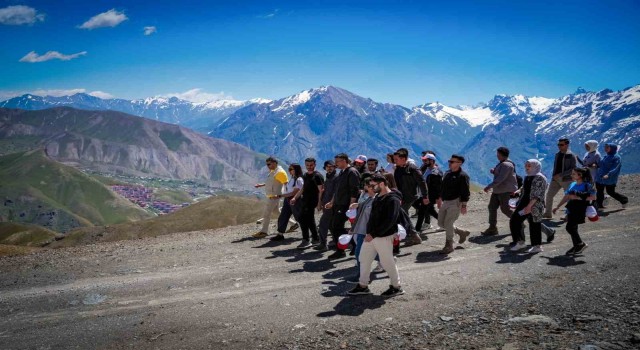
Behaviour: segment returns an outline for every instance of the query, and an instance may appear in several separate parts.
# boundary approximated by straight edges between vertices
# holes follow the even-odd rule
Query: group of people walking
[[[357,284],[348,294],[354,295],[369,294],[368,284],[373,260],[380,262],[376,270],[388,272],[391,284],[382,296],[392,296],[403,294],[394,257],[400,250],[398,232],[404,230],[407,234],[404,246],[422,243],[420,232],[431,228],[431,218],[437,219],[438,228],[445,231],[445,242],[440,254],[451,254],[454,250],[454,239],[457,234],[460,245],[467,240],[471,232],[455,226],[458,216],[467,214],[467,204],[470,198],[470,178],[462,168],[466,158],[456,153],[448,159],[448,169],[444,172],[437,164],[435,151],[422,151],[420,168],[410,157],[407,148],[401,148],[387,155],[388,164],[382,168],[377,160],[360,154],[352,162],[347,154],[341,153],[323,163],[324,177],[316,168],[316,159],[310,158],[304,159],[305,172],[298,163],[289,164],[287,173],[273,156],[266,159],[269,172],[264,183],[255,186],[264,187],[267,198],[262,223],[262,229],[252,236],[259,239],[268,236],[271,215],[279,209],[280,198],[285,198],[279,214],[276,236],[271,237],[271,241],[283,241],[287,232],[300,228],[303,236],[298,249],[312,248],[321,252],[333,250],[328,259],[339,259],[347,256],[346,247],[338,242],[342,235],[352,235],[350,254],[355,255],[358,272],[350,281]],[[606,144],[604,158],[598,153],[596,141],[590,140],[584,144],[587,152],[583,158],[576,157],[569,149],[569,140],[564,137],[558,141],[551,181],[542,172],[542,165],[536,158],[525,161],[523,178],[517,172],[515,163],[509,159],[509,148],[501,147],[496,150],[498,164],[490,170],[494,180],[484,188],[484,192],[492,191],[488,206],[490,226],[481,233],[489,236],[499,234],[497,226],[498,209],[509,218],[509,227],[512,239],[508,249],[515,252],[525,250],[524,222],[528,223],[532,243],[527,253],[542,252],[542,233],[546,233],[547,243],[554,240],[555,230],[545,225],[543,220],[550,218],[566,203],[566,230],[571,235],[573,246],[566,254],[571,255],[581,254],[587,247],[578,234],[578,225],[584,223],[586,209],[589,205],[604,208],[604,193],[626,205],[628,198],[615,191],[621,163],[617,145]],[[557,206],[553,208],[553,198],[562,188],[566,194]],[[415,226],[408,214],[411,207],[415,209],[417,217]],[[315,212],[321,212],[319,223],[315,219]],[[352,221],[349,231],[345,226],[348,220]],[[328,238],[330,233],[332,238],[331,247]]]

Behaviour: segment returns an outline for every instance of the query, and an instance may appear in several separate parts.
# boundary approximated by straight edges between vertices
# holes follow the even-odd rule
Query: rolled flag
[[[403,240],[406,238],[407,234],[407,233],[404,227],[399,224],[398,225],[398,230],[397,235],[399,239],[399,240]]]
[[[339,237],[337,247],[339,248],[337,249],[343,250],[347,249],[351,240],[353,235],[351,234],[344,234]]]
[[[347,217],[350,223],[353,224],[355,221],[357,214],[357,209],[349,209],[345,214]]]
[[[591,205],[592,206],[588,206],[586,210],[586,215],[589,220],[593,222],[597,221],[599,220],[599,216],[595,207]]]

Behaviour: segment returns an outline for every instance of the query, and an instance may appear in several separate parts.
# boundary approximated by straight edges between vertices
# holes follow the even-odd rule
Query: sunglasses
[[[562,147],[562,146],[566,146],[568,144],[562,143],[558,143],[557,146]]]
[[[294,168],[290,168],[287,170],[291,171],[296,170]]]
[[[451,164],[452,163],[462,163],[460,161],[456,161],[450,160],[447,162]]]
[[[273,164],[274,163],[267,162],[266,165],[269,166]]]

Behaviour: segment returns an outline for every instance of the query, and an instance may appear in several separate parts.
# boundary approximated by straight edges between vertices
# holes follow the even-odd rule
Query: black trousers
[[[525,241],[524,231],[523,230],[522,225],[525,220],[527,220],[529,224],[530,237],[531,241],[531,245],[535,246],[542,244],[542,240],[541,223],[533,221],[533,217],[529,214],[522,216],[516,210],[510,218],[509,224],[513,242]],[[518,211],[521,209],[517,209]]]
[[[570,235],[574,246],[577,246],[583,243],[580,236],[578,232],[578,223],[574,221],[569,218],[566,225],[566,229],[567,231]]]
[[[418,215],[416,225],[415,227],[416,231],[420,232],[422,227],[423,223],[430,225],[431,221],[431,217],[438,219],[438,213],[435,208],[435,203],[429,202],[429,204],[425,205],[421,203],[418,208]],[[418,200],[421,202],[423,199]]]
[[[596,201],[598,208],[602,208],[605,195],[605,189],[607,194],[618,201],[622,204],[628,203],[628,198],[621,194],[616,192],[616,185],[607,185],[596,183],[596,191],[597,189]]]
[[[346,215],[346,211],[348,210],[349,205],[334,205],[332,208],[332,221],[330,226],[330,230],[333,240],[336,245],[336,250],[340,250],[337,247],[338,240],[341,235],[346,233],[345,225],[348,219]]]
[[[315,220],[315,208],[304,205],[301,210],[300,217],[300,222],[299,222],[302,234],[304,240],[309,240],[309,234],[311,231],[311,237],[314,241],[319,239],[318,232]]]

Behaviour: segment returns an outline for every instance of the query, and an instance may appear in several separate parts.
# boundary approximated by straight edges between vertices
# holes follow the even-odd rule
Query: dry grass
[[[100,241],[116,241],[158,236],[172,233],[205,230],[250,223],[261,217],[264,206],[264,203],[256,199],[239,197],[221,196],[207,199],[168,215],[136,222],[116,225],[80,228],[72,231],[62,240],[52,243],[52,247],[94,243]]]

